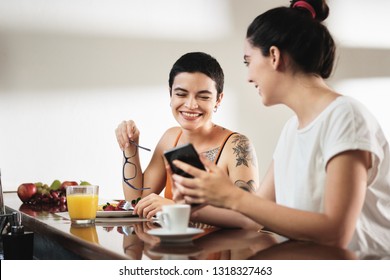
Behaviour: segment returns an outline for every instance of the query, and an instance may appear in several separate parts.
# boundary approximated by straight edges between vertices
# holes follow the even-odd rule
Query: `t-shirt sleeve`
[[[379,148],[379,144],[375,133],[380,129],[375,119],[367,111],[352,104],[347,103],[333,111],[326,124],[326,129],[324,129],[323,142],[324,159],[326,163],[336,155],[349,150],[362,150],[370,152],[372,154],[373,164],[369,174],[371,182],[376,175],[379,164],[383,157],[383,153]]]

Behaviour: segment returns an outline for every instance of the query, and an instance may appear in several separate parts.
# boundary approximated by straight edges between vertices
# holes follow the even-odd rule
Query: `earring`
[[[215,106],[213,110],[214,113],[216,113],[218,109],[218,106]]]

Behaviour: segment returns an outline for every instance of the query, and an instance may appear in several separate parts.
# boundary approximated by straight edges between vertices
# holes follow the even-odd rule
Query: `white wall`
[[[121,181],[122,155],[115,138],[114,131],[120,121],[131,118],[136,121],[141,130],[140,144],[153,149],[162,134],[168,127],[177,125],[172,116],[169,104],[169,95],[167,87],[136,88],[84,91],[70,91],[43,93],[35,92],[21,92],[9,94],[2,94],[0,106],[1,115],[0,124],[2,137],[0,147],[3,182],[4,190],[14,190],[21,182],[33,182],[42,181],[50,184],[54,179],[65,180],[84,180],[100,185],[103,197],[116,198],[122,197]],[[214,120],[223,125],[236,126],[234,116],[236,115],[233,98],[228,96]],[[149,161],[152,154],[140,149],[143,168]]]
[[[179,56],[190,51],[205,51],[215,56],[224,68],[226,79],[225,99],[214,119],[217,123],[246,134],[255,144],[259,161],[260,175],[264,174],[272,157],[272,153],[281,128],[292,112],[281,106],[265,108],[253,87],[246,82],[246,70],[242,62],[242,50],[246,27],[255,16],[269,8],[288,4],[288,0],[248,0],[244,1],[208,0],[185,1],[177,0],[109,0],[29,0],[0,0],[0,165],[4,190],[15,190],[20,183],[40,181],[51,183],[54,179],[67,180],[86,180],[101,186],[101,195],[110,198],[122,198],[121,179],[121,166],[122,156],[115,139],[114,130],[121,120],[133,118],[141,129],[141,145],[153,148],[165,129],[175,124],[170,112],[167,81],[170,67]],[[340,46],[340,57],[335,74],[329,82],[340,88],[344,81],[354,81],[376,77],[390,77],[390,46],[381,46],[379,50],[372,46],[354,48],[347,44]],[[368,17],[354,14],[355,10],[350,9],[340,17],[331,16],[329,29],[354,29],[354,22],[347,19],[346,15],[351,13],[358,19]],[[144,168],[151,157],[148,152],[140,151]],[[379,86],[384,94],[389,91],[389,83]],[[374,20],[366,20],[368,29],[376,24]],[[375,95],[379,104],[383,104],[384,96]],[[342,44],[342,34],[337,33],[336,39]],[[376,0],[379,4],[369,6],[380,10],[380,1]],[[332,8],[337,2],[329,1]],[[378,117],[386,118],[386,112]],[[380,107],[376,112],[387,109]]]

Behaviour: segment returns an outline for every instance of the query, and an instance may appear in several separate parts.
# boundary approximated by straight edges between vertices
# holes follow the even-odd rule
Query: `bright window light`
[[[162,0],[28,0],[16,0],[8,1],[0,0],[0,27],[16,29],[27,29],[57,32],[61,31],[105,35],[129,36],[192,40],[206,40],[224,37],[230,32],[231,23],[229,9],[229,2],[224,0]]]
[[[333,0],[328,2],[331,10],[328,21],[328,26],[331,32],[335,37],[340,45],[355,48],[390,48],[390,38],[388,29],[390,25],[390,19],[389,15],[390,7],[390,0]]]

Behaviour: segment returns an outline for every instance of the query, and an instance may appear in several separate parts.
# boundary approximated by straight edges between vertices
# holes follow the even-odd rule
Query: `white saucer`
[[[186,232],[180,233],[173,233],[165,229],[159,228],[153,229],[148,231],[147,233],[151,235],[159,237],[161,240],[161,242],[172,243],[179,243],[188,242],[192,241],[192,237],[196,235],[204,232],[204,230],[202,229],[194,228],[190,228],[190,227],[186,229]]]
[[[110,217],[114,218],[127,217],[131,217],[138,216],[134,214],[133,211],[128,210],[126,211],[97,211],[96,217],[99,218],[103,218]]]

